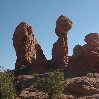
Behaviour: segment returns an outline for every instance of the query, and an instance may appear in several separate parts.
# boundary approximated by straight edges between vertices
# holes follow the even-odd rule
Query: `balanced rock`
[[[57,19],[56,24],[56,26],[55,31],[57,36],[60,37],[64,35],[67,35],[68,31],[72,28],[72,21],[67,17],[62,15]]]
[[[52,53],[52,61],[54,65],[60,68],[65,68],[63,67],[67,66],[68,58],[67,59],[68,49],[68,45],[67,36],[68,32],[71,28],[72,26],[72,21],[68,18],[62,15],[57,19],[56,24],[56,26],[55,31],[57,36],[59,37],[57,41],[53,44]]]

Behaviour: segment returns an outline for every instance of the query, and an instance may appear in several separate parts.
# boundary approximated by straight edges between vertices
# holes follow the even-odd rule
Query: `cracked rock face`
[[[67,36],[68,32],[72,27],[72,21],[68,18],[62,15],[57,19],[56,24],[56,26],[55,31],[57,36],[59,37],[57,41],[53,44],[52,53],[52,60],[54,65],[60,68],[64,68],[67,64],[68,60],[67,58],[68,50],[68,45]]]
[[[16,63],[16,67],[24,65],[25,66],[29,66],[27,65],[38,63],[36,62],[41,63],[42,63],[42,61],[46,60],[45,55],[44,55],[42,50],[40,46],[37,41],[37,40],[34,36],[33,32],[32,31],[32,27],[27,24],[28,23],[22,22],[16,27],[14,34],[13,35],[13,45],[15,49],[17,58]]]

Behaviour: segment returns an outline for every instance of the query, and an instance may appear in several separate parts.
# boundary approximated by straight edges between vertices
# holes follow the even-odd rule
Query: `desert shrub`
[[[33,77],[35,77],[35,78],[39,76],[41,74],[35,73],[33,73]]]
[[[55,98],[62,94],[62,93],[64,90],[64,73],[62,72],[50,72],[50,74],[49,72],[47,76],[39,77],[38,76],[37,81],[34,85],[34,87],[40,91],[47,92],[48,94],[48,98],[51,99]]]
[[[4,72],[0,72],[0,97],[8,97],[8,99],[12,99],[13,96],[15,96],[15,90],[13,84],[14,76],[10,73]]]

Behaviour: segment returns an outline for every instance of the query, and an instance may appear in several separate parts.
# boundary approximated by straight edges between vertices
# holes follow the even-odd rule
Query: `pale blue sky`
[[[64,15],[69,17],[73,22],[73,26],[71,30],[69,31],[68,35],[69,55],[72,55],[73,47],[78,44],[84,45],[83,44],[85,43],[84,40],[85,35],[92,32],[99,32],[99,0],[0,0],[0,66],[4,66],[5,69],[14,69],[15,65],[16,57],[15,51],[13,47],[13,43],[12,39],[15,28],[20,22],[24,21],[26,22],[33,27],[34,34],[42,48],[47,59],[51,59],[52,56],[51,55],[52,47],[56,40],[57,40],[57,36],[55,34],[55,26],[57,18],[61,15]]]

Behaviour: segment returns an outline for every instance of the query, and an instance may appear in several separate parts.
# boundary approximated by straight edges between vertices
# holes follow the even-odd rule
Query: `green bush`
[[[13,84],[14,77],[11,73],[3,72],[5,73],[1,72],[0,73],[0,97],[8,97],[8,99],[12,99],[13,96],[15,96],[15,90]]]
[[[48,98],[51,99],[55,98],[62,94],[62,93],[64,90],[64,73],[62,72],[52,72],[48,73],[48,75],[44,77],[39,77],[38,76],[37,81],[34,85],[35,88],[41,91],[49,93],[48,94]]]

